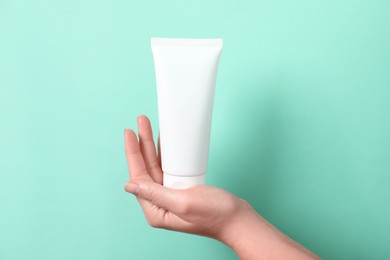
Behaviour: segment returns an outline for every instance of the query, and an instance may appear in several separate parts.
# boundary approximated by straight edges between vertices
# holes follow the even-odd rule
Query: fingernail
[[[130,131],[132,131],[130,129],[126,128],[124,130],[124,134],[125,134]]]
[[[128,192],[133,194],[134,195],[138,195],[139,189],[139,188],[138,184],[134,183],[127,183],[125,186],[125,190]]]

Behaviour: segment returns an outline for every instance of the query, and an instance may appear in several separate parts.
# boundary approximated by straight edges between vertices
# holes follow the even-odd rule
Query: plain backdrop
[[[136,128],[136,116],[143,113],[150,117],[157,137],[158,125],[156,90],[150,37],[223,37],[224,45],[217,79],[207,183],[230,191],[248,201],[268,220],[284,232],[325,259],[390,259],[390,253],[390,5],[389,1],[280,1],[232,1],[198,0],[194,1],[66,0],[0,0],[0,260],[129,259],[237,259],[232,251],[221,243],[205,238],[149,228],[134,198],[124,192],[124,185],[128,178],[123,142],[123,128]]]

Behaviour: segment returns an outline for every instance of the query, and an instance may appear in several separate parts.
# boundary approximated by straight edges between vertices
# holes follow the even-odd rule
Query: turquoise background
[[[153,61],[150,46],[150,37],[223,37],[224,43],[216,89],[208,178],[208,183],[228,190],[247,200],[267,219],[281,230],[325,259],[390,259],[390,1],[207,1],[104,1],[0,0],[0,259],[237,259],[229,248],[211,239],[149,228],[134,198],[123,191],[124,184],[128,179],[123,143],[123,128],[136,128],[135,118],[139,113],[147,114],[157,130],[157,105]]]

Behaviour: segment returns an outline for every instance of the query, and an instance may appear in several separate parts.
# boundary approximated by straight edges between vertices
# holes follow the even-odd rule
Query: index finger
[[[136,180],[137,179],[143,180],[152,181],[152,180],[147,171],[143,157],[140,151],[138,140],[136,135],[133,131],[129,129],[125,129],[124,135],[125,137],[125,150],[128,166],[130,177],[130,179]]]

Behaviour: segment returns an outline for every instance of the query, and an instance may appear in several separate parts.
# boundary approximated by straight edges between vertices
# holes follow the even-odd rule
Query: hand
[[[318,259],[315,255],[282,233],[254,211],[250,205],[243,200],[224,190],[209,186],[201,185],[184,190],[170,189],[162,186],[163,175],[161,165],[160,152],[156,153],[150,122],[146,116],[138,116],[139,142],[135,133],[131,130],[125,130],[125,149],[130,175],[130,180],[125,186],[125,190],[135,195],[143,210],[145,216],[149,224],[154,227],[206,236],[219,240],[232,248],[241,259]]]
[[[201,185],[184,190],[170,189],[162,186],[162,173],[160,156],[156,152],[150,123],[147,117],[141,115],[138,119],[139,137],[139,142],[135,133],[131,130],[125,130],[125,146],[126,154],[130,175],[130,181],[126,184],[125,189],[136,196],[144,212],[146,218],[149,224],[154,227],[201,235],[219,239],[223,237],[225,228],[248,204],[227,191],[209,186]]]

